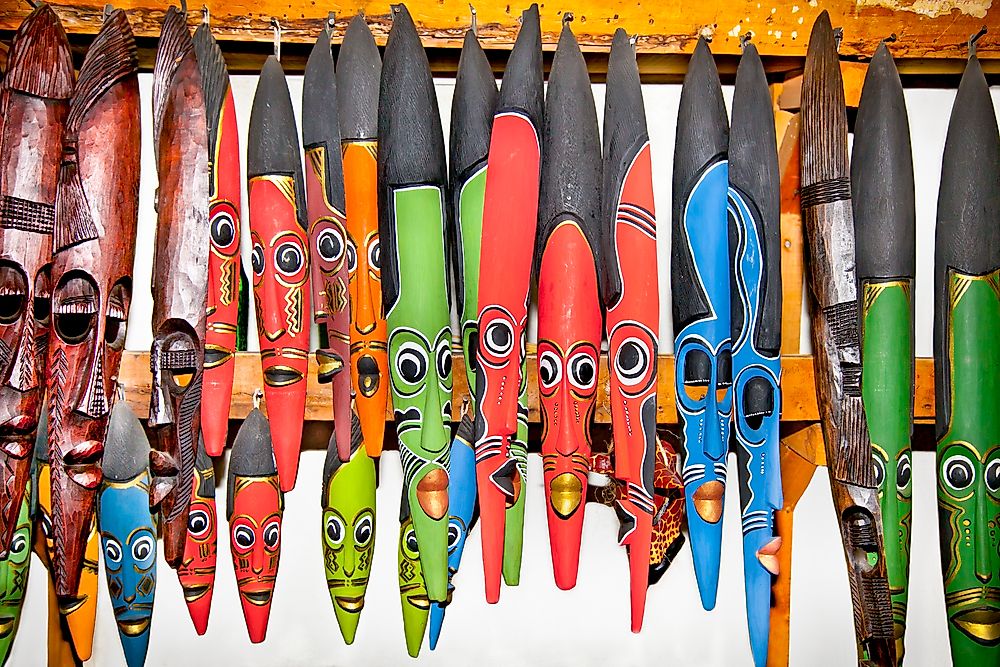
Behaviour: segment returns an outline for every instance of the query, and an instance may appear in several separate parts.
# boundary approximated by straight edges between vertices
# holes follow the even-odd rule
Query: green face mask
[[[892,604],[897,656],[902,656],[906,614],[910,545],[911,509],[911,439],[913,380],[913,361],[911,281],[866,282],[864,286],[863,341],[863,395],[871,438],[878,493],[884,531],[886,561]]]
[[[340,630],[346,643],[353,644],[363,606],[374,553],[375,537],[376,480],[374,463],[363,447],[356,446],[352,451],[350,460],[336,467],[325,482],[323,497],[323,548],[327,583]]]
[[[17,630],[27,585],[32,545],[32,524],[29,515],[31,493],[30,481],[22,501],[17,524],[12,540],[8,556],[0,560],[0,664],[5,663],[9,655]]]
[[[947,362],[950,370],[951,402],[948,429],[937,445],[938,495],[946,603],[953,660],[957,667],[996,664],[1000,658],[1000,412],[996,408],[995,398],[1000,394],[1000,349],[995,336],[1000,329],[1000,270],[984,276],[968,276],[948,271],[950,306],[947,320],[949,345]]]
[[[400,526],[399,551],[399,563],[398,572],[405,638],[408,654],[414,658],[418,656],[425,631],[430,605],[426,592],[422,571],[420,553],[412,520],[407,517]]]
[[[419,185],[392,190],[391,199],[391,217],[394,225],[399,294],[387,315],[389,334],[388,343],[392,397],[404,476],[404,488],[420,548],[420,558],[429,598],[444,602],[447,594],[448,475],[447,468],[450,443],[451,395],[452,390],[450,312],[445,262],[443,193],[438,186]]]

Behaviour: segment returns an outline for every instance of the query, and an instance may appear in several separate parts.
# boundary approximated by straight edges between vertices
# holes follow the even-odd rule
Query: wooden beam
[[[845,29],[840,54],[850,57],[870,57],[880,40],[894,33],[899,37],[892,50],[898,59],[965,59],[967,37],[984,25],[1000,24],[1000,7],[993,7],[992,0],[933,0],[925,3],[912,0],[795,0],[760,2],[756,0],[708,0],[692,3],[660,2],[639,3],[631,0],[579,0],[573,5],[543,4],[541,10],[543,37],[549,51],[555,49],[562,13],[571,7],[575,15],[574,31],[585,50],[606,50],[617,27],[637,36],[637,50],[642,53],[690,54],[699,36],[711,37],[713,51],[718,54],[739,55],[739,36],[751,31],[761,54],[803,57],[811,25],[822,8],[830,12],[834,25]],[[313,42],[331,10],[336,13],[336,36],[341,37],[350,18],[363,10],[379,43],[384,43],[391,24],[388,3],[373,3],[368,0],[342,0],[332,3],[317,3],[313,0],[206,0],[215,34],[222,40],[271,42],[270,17],[277,17],[283,26],[283,42]],[[467,0],[414,0],[407,4],[426,46],[458,48],[471,19]],[[489,48],[510,48],[516,35],[520,10],[528,4],[494,2],[477,4],[479,34]],[[70,33],[95,34],[101,25],[103,3],[92,0],[56,0],[51,3]],[[126,9],[136,35],[157,36],[169,0],[123,0],[115,4]],[[0,10],[0,30],[14,31],[31,9],[27,1],[8,0]],[[979,42],[978,52],[983,60],[1000,59],[1000,31],[992,31]],[[191,2],[190,23],[201,21],[200,3]]]
[[[816,422],[818,418],[811,356],[795,355],[782,358],[782,420],[789,422]],[[151,385],[148,353],[127,351],[124,355],[119,377],[130,405],[137,414],[144,418],[148,413]],[[241,420],[252,410],[254,392],[263,385],[258,353],[237,353],[233,397],[230,412],[230,419]],[[658,424],[677,424],[674,389],[674,357],[665,355],[658,358]],[[307,382],[306,419],[312,421],[332,421],[332,403],[330,386],[318,384],[315,360],[311,358]],[[933,364],[931,359],[918,359],[916,378],[917,388],[914,404],[915,416],[918,421],[927,422],[933,418]],[[608,395],[609,385],[606,358],[602,356],[599,379],[595,423],[610,424]],[[464,360],[460,354],[453,358],[453,405],[459,406],[469,397]],[[528,374],[530,422],[540,422],[535,354],[529,349]],[[387,421],[392,419],[391,406],[386,415]]]

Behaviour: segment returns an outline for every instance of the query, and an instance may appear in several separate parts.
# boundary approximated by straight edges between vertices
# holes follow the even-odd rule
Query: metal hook
[[[125,401],[126,399],[125,388],[122,382],[119,379],[116,384],[116,391],[117,399],[121,401]]]
[[[745,51],[746,47],[751,41],[753,37],[752,31],[749,31],[739,36],[739,40],[741,52]]]
[[[836,50],[839,52],[843,38],[844,33],[842,27],[838,27],[833,29],[833,33],[836,44]]]
[[[478,22],[477,11],[473,4],[469,2],[470,14],[471,12],[470,24],[470,28],[474,35],[478,35]]]
[[[102,13],[102,21],[107,21],[110,17],[113,12],[114,12],[114,8],[112,4],[109,3],[104,6]]]
[[[281,55],[281,25],[276,17],[271,17],[271,25],[273,29],[273,48],[275,57],[280,63]]]
[[[182,15],[186,18],[188,16],[188,12],[187,1],[185,0],[180,0],[181,7],[181,11]]]
[[[891,33],[890,35],[882,40],[885,43],[893,43],[897,41],[898,37],[896,33]]]
[[[968,41],[968,49],[970,58],[976,55],[976,46],[980,38],[987,34],[988,30],[987,26],[983,25],[979,31],[973,35],[971,35]]]
[[[327,19],[327,28],[332,34],[335,28],[336,20],[336,13],[333,11],[329,11]]]
[[[256,388],[252,396],[253,408],[255,409],[259,409],[261,401],[264,396],[264,391],[260,388]]]
[[[629,39],[630,47],[631,45],[634,49],[636,47],[639,36],[637,32],[636,34],[631,35]]]
[[[202,23],[207,26],[210,25],[210,11],[208,6],[203,4],[202,11]]]
[[[563,13],[562,20],[562,25],[564,26],[574,20],[574,12],[568,11]]]
[[[402,6],[401,4],[390,4],[391,13],[393,16],[401,12]]]

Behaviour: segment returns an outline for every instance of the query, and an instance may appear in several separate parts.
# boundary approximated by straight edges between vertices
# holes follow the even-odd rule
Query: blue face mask
[[[109,592],[127,664],[131,667],[144,664],[148,646],[149,631],[155,592],[157,551],[155,529],[148,505],[149,474],[145,471],[128,482],[103,482],[99,498],[99,525]]]

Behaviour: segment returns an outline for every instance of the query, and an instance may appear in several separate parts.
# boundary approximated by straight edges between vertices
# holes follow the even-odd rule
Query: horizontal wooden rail
[[[782,420],[788,422],[815,422],[819,419],[815,394],[812,356],[795,355],[782,357]],[[139,416],[148,416],[151,382],[148,352],[125,352],[119,376],[129,404]],[[252,408],[254,391],[264,387],[258,353],[237,353],[233,397],[230,412],[230,419],[242,420]],[[672,356],[660,356],[658,362],[658,401],[657,422],[664,425],[677,423],[674,387],[674,361]],[[932,421],[934,413],[933,366],[932,359],[916,359],[915,419],[919,424]],[[318,384],[315,360],[311,358],[307,382],[306,421],[332,421],[331,386]],[[460,416],[460,407],[469,397],[464,360],[459,354],[453,360],[453,401],[456,421]],[[601,357],[595,423],[610,424],[608,397],[608,371],[606,357]],[[528,367],[530,422],[540,422],[535,355],[529,354]],[[391,411],[387,411],[386,420],[392,420]]]

